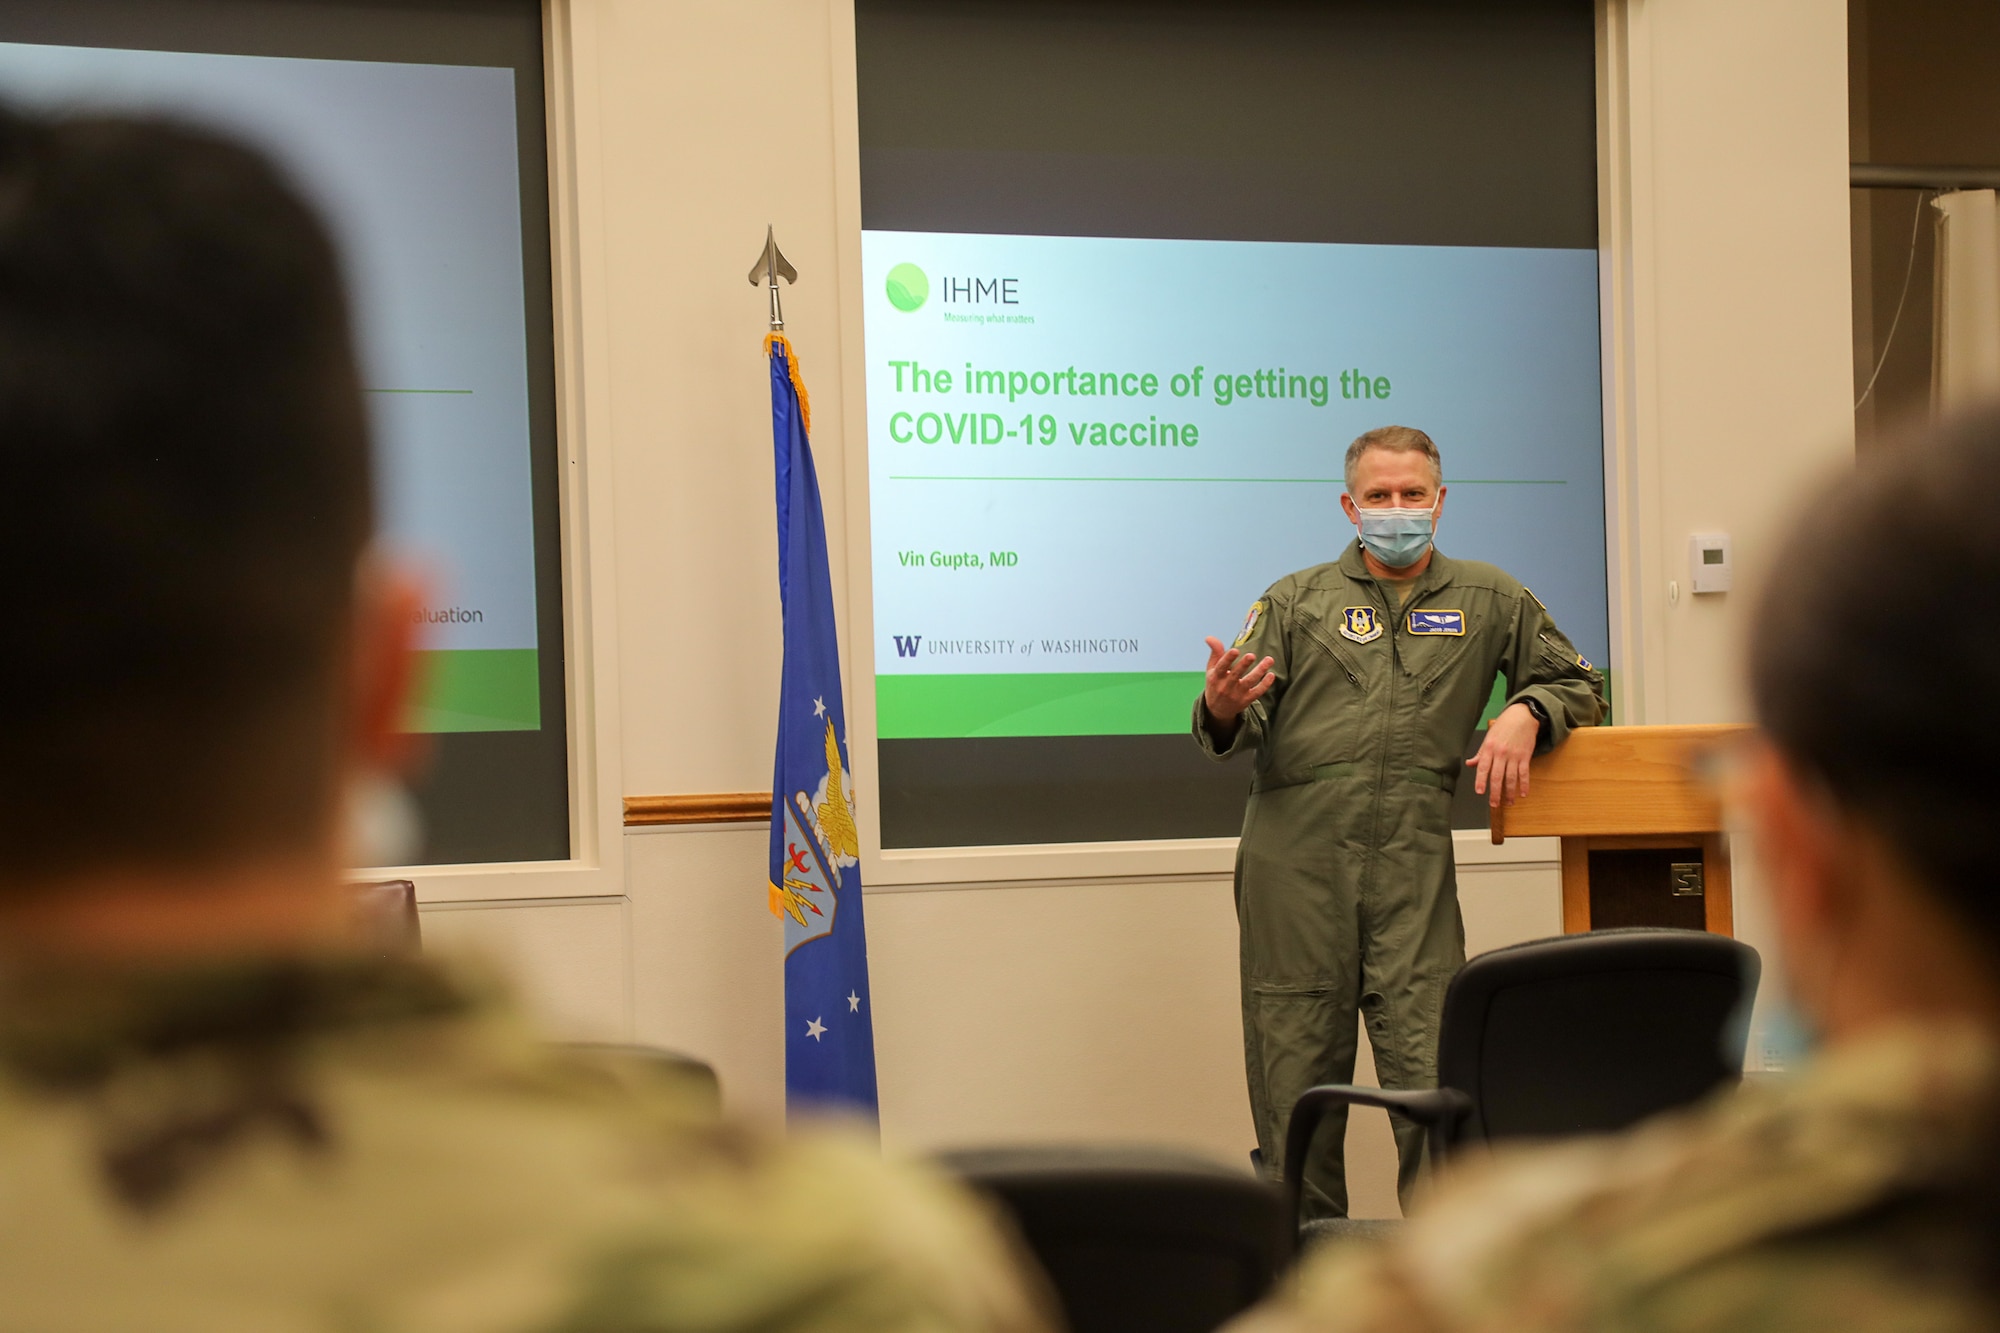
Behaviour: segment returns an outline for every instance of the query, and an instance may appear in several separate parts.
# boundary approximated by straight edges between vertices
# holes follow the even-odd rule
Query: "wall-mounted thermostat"
[[[1726,532],[1692,533],[1689,539],[1690,574],[1692,591],[1697,594],[1726,592],[1731,588],[1732,569],[1730,537]]]

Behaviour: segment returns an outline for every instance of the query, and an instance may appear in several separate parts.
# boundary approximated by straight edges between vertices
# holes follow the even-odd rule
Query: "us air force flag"
[[[791,346],[781,333],[766,338],[772,392],[783,654],[771,831],[769,907],[784,922],[787,1092],[790,1109],[840,1109],[876,1115],[877,1092],[859,861],[836,632],[819,489],[808,438],[809,408]]]

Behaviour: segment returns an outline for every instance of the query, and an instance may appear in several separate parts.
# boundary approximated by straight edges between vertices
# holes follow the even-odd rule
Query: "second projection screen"
[[[1591,15],[1588,5],[1530,5],[1497,13],[1451,7],[955,6],[880,4],[861,8],[865,316],[877,750],[885,847],[1213,836],[1238,830],[1249,764],[1212,765],[1187,736],[1210,635],[1232,639],[1252,601],[1284,574],[1338,558],[1354,535],[1340,509],[1343,449],[1360,432],[1393,422],[1425,429],[1443,451],[1448,492],[1439,549],[1505,567],[1535,590],[1587,657],[1602,663],[1608,647],[1595,211]],[[941,78],[936,53],[960,42],[990,75]]]

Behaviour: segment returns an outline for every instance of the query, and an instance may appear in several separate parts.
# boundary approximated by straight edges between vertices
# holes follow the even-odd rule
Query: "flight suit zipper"
[[[1400,631],[1397,608],[1391,606],[1392,597],[1377,579],[1372,584],[1373,595],[1379,602],[1387,623],[1391,660],[1387,674],[1387,696],[1383,713],[1382,741],[1378,748],[1378,769],[1371,812],[1368,865],[1360,880],[1361,898],[1360,909],[1365,916],[1374,910],[1376,875],[1381,863],[1382,819],[1388,784],[1388,760],[1397,738],[1396,687],[1401,671],[1399,644]],[[1410,600],[1413,604],[1418,592],[1413,588]]]

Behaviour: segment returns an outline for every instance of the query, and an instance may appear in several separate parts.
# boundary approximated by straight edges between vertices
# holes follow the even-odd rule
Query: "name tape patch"
[[[1409,615],[1409,632],[1418,635],[1442,635],[1461,636],[1466,633],[1463,611],[1454,609],[1421,609],[1411,611]]]

